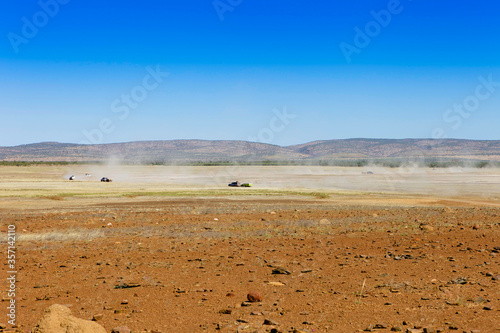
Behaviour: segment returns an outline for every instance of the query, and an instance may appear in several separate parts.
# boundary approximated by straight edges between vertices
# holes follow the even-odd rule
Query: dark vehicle
[[[75,176],[73,175],[69,177],[69,180],[75,180]]]
[[[101,182],[112,182],[112,179],[106,178],[108,177],[103,177],[102,179],[101,177]]]
[[[229,182],[228,186],[233,187],[250,187],[253,185],[250,183],[241,183],[238,181],[230,183]]]

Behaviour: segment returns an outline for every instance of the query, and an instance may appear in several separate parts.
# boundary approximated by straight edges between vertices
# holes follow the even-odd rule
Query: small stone
[[[427,224],[421,224],[420,227],[421,230],[424,231],[433,231],[434,229],[433,227]]]
[[[130,283],[124,283],[118,284],[114,286],[114,289],[121,289],[136,288],[141,286],[141,285],[137,283],[132,283],[132,282]]]
[[[374,324],[374,329],[383,329],[387,328],[387,325],[379,323],[378,322],[375,326]]]
[[[488,311],[493,310],[493,307],[491,306],[484,306],[483,309]]]
[[[111,332],[112,333],[131,333],[131,330],[126,326],[121,326],[119,327],[113,328]]]
[[[264,315],[262,313],[257,311],[254,311],[249,314],[251,315],[259,316]]]
[[[127,300],[122,300],[121,303],[123,305],[125,305],[129,303],[129,301]]]
[[[479,225],[475,224],[472,228],[473,230],[477,230],[480,229]]]
[[[467,278],[461,277],[456,279],[455,279],[451,281],[454,284],[466,284],[467,282]]]
[[[486,302],[486,298],[485,300],[484,298],[480,296],[478,297],[474,300],[474,303],[478,304]]]
[[[268,282],[269,285],[278,286],[284,286],[284,284],[280,282],[276,282],[270,281],[272,282]]]
[[[395,332],[399,332],[403,330],[402,329],[400,326],[393,326],[392,328],[391,326],[391,331]]]
[[[262,297],[259,293],[255,292],[251,291],[253,292],[248,293],[247,298],[249,302],[262,302]]]
[[[290,275],[291,273],[286,269],[282,267],[276,267],[272,270],[272,274],[279,274]]]
[[[278,323],[274,321],[269,319],[265,319],[263,323],[263,325],[271,325],[276,326],[280,325]]]
[[[103,314],[97,314],[93,316],[92,321],[98,321],[103,319]]]
[[[409,333],[423,333],[424,331],[422,329],[412,328],[408,328],[406,332]]]
[[[232,312],[232,310],[230,309],[223,309],[218,312],[221,314],[231,314]]]
[[[236,295],[234,293],[230,292],[225,295],[228,297],[233,297]]]

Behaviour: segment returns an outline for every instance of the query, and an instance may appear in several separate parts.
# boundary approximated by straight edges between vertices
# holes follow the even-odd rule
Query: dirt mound
[[[71,310],[65,306],[57,304],[53,304],[47,309],[45,314],[32,331],[34,333],[106,333],[106,330],[100,325],[94,322],[77,318],[71,315]]]

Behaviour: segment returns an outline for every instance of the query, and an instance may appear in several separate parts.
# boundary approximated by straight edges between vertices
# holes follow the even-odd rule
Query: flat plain
[[[107,165],[0,167],[0,212],[2,235],[0,246],[7,248],[7,226],[16,225],[16,245],[18,325],[13,331],[30,332],[50,305],[56,303],[68,306],[77,318],[94,319],[109,332],[115,327],[126,326],[135,332],[356,332],[362,331],[455,332],[500,332],[500,169],[430,168],[405,167],[392,169],[376,167],[352,168],[305,166],[258,167],[254,166],[212,167],[162,166],[124,166],[111,163]],[[251,182],[252,188],[230,188],[226,185],[233,181]],[[249,291],[262,296],[261,302],[246,302]],[[7,304],[7,285],[5,281],[2,293],[3,304]],[[100,183],[100,177],[113,178],[112,183]]]

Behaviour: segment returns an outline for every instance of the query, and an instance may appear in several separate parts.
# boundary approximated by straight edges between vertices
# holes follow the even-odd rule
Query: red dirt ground
[[[127,326],[135,332],[330,332],[391,331],[462,332],[500,332],[500,208],[485,204],[478,205],[451,200],[439,201],[422,198],[396,204],[369,199],[353,202],[319,199],[239,198],[173,199],[153,198],[149,201],[135,201],[129,198],[126,202],[106,201],[83,205],[76,202],[73,207],[56,210],[38,209],[0,210],[2,230],[7,230],[7,225],[15,224],[20,238],[17,243],[17,278],[18,332],[29,332],[42,316],[45,309],[55,303],[68,305],[76,317],[87,319],[102,314],[98,322],[109,331],[118,326]],[[263,302],[244,303],[250,291],[260,293]],[[278,266],[291,274],[272,274]],[[3,291],[4,306],[7,294]]]

